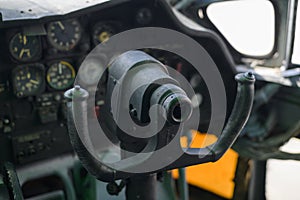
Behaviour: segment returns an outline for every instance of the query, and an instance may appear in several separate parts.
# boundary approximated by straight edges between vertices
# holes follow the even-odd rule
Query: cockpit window
[[[239,52],[246,55],[253,56],[264,56],[272,52],[274,46],[275,30],[275,13],[274,8],[271,2],[267,0],[241,0],[239,1],[231,1],[215,3],[211,4],[207,9],[207,13],[209,18],[216,27],[224,36],[233,47]]]

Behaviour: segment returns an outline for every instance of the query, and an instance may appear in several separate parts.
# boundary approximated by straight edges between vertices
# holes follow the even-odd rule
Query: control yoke
[[[163,148],[171,141],[178,138],[174,135],[179,128],[181,123],[189,120],[193,110],[191,101],[184,90],[180,86],[176,80],[169,76],[167,68],[157,60],[145,53],[140,51],[129,51],[114,59],[109,65],[106,96],[106,100],[103,110],[101,107],[101,114],[105,120],[104,123],[111,124],[106,130],[118,140],[115,144],[120,146],[121,149],[137,154],[147,147],[147,144],[155,137],[156,143],[155,150]],[[254,93],[254,87],[255,79],[253,74],[249,72],[236,75],[235,79],[238,83],[236,100],[230,116],[221,135],[215,144],[202,148],[195,149],[193,148],[182,149],[178,140],[178,149],[182,150],[182,155],[168,166],[164,166],[158,170],[139,174],[143,175],[204,163],[218,161],[223,155],[233,144],[239,135],[249,117],[252,108]],[[79,86],[74,87],[65,93],[65,97],[69,100],[67,104],[68,112],[68,126],[71,142],[83,165],[88,171],[98,179],[105,182],[112,182],[119,179],[125,179],[136,176],[137,174],[116,169],[104,163],[91,154],[84,144],[79,134],[89,136],[88,117],[87,109],[90,104],[88,104],[89,92]],[[154,124],[158,131],[155,135],[151,130],[151,124]],[[141,129],[131,129],[129,128],[138,124]],[[157,106],[157,109],[151,110],[151,106]],[[121,159],[131,156],[124,154]],[[75,125],[74,118],[76,118],[76,127]]]

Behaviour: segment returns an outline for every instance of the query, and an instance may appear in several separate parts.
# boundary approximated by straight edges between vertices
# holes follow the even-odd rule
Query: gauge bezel
[[[75,80],[76,76],[76,72],[75,68],[72,63],[71,61],[65,60],[57,60],[52,62],[47,65],[48,67],[46,71],[46,76],[45,74],[47,84],[52,90],[56,90],[59,91],[67,89],[70,87],[71,87]],[[61,62],[70,69],[71,69],[72,75],[73,80],[64,87],[57,87],[51,83],[50,77],[48,73],[51,68],[54,67],[55,63],[56,64],[62,63]]]
[[[43,64],[39,63],[32,63],[34,64],[29,64],[19,65],[15,67],[12,71],[12,75],[11,77],[12,81],[13,93],[17,96],[15,97],[22,98],[31,96],[35,96],[39,95],[45,91],[45,68]],[[41,81],[37,90],[29,93],[24,94],[20,94],[17,87],[16,76],[19,71],[20,70],[27,67],[28,68],[32,68],[40,73],[41,79]]]
[[[41,58],[42,54],[42,40],[40,36],[41,35],[25,35],[28,37],[35,37],[37,39],[38,43],[37,45],[38,45],[37,53],[32,56],[29,58],[23,59],[21,58],[13,52],[13,46],[12,46],[15,39],[19,39],[16,37],[20,34],[23,35],[25,34],[20,31],[16,32],[14,32],[9,38],[8,44],[8,48],[10,56],[15,60],[19,62],[25,62],[23,63],[37,61]]]
[[[50,45],[54,48],[60,51],[65,52],[71,51],[75,49],[77,47],[81,40],[83,35],[83,30],[81,22],[77,19],[66,19],[64,20],[60,20],[51,22],[47,24],[47,39]],[[78,38],[72,37],[74,38],[71,38],[75,40],[74,45],[65,46],[65,45],[63,46],[53,40],[58,39],[51,36],[52,33],[51,28],[54,24],[58,22],[62,22],[70,24],[71,24],[75,21],[76,22],[79,28],[79,33],[78,31],[79,36]]]

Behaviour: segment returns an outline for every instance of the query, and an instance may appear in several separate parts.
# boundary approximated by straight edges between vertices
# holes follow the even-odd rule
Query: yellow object
[[[99,40],[102,44],[102,42],[106,42],[110,37],[110,34],[109,33],[105,31],[106,32],[102,32],[99,36]]]
[[[234,185],[234,180],[238,158],[238,154],[234,151],[230,149],[220,160],[214,163],[209,163],[188,167],[186,169],[186,178],[188,183],[216,194],[225,198],[230,199],[233,197],[235,184]],[[209,134],[202,134],[193,132],[194,139],[192,141],[190,147],[193,148],[197,148],[204,147],[208,145],[212,144],[217,140],[216,136]],[[188,143],[186,138],[183,137],[181,140],[182,147],[186,147]],[[178,179],[178,170],[173,170],[173,177]]]

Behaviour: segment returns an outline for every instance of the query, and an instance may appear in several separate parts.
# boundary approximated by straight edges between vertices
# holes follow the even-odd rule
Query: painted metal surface
[[[8,0],[0,0],[0,12],[2,16],[2,21],[24,20],[29,19],[39,19],[43,17],[59,15],[63,15],[82,9],[90,7],[110,1],[111,0],[63,0],[65,1],[57,0],[52,0],[48,1],[40,0],[16,0],[12,1]]]

